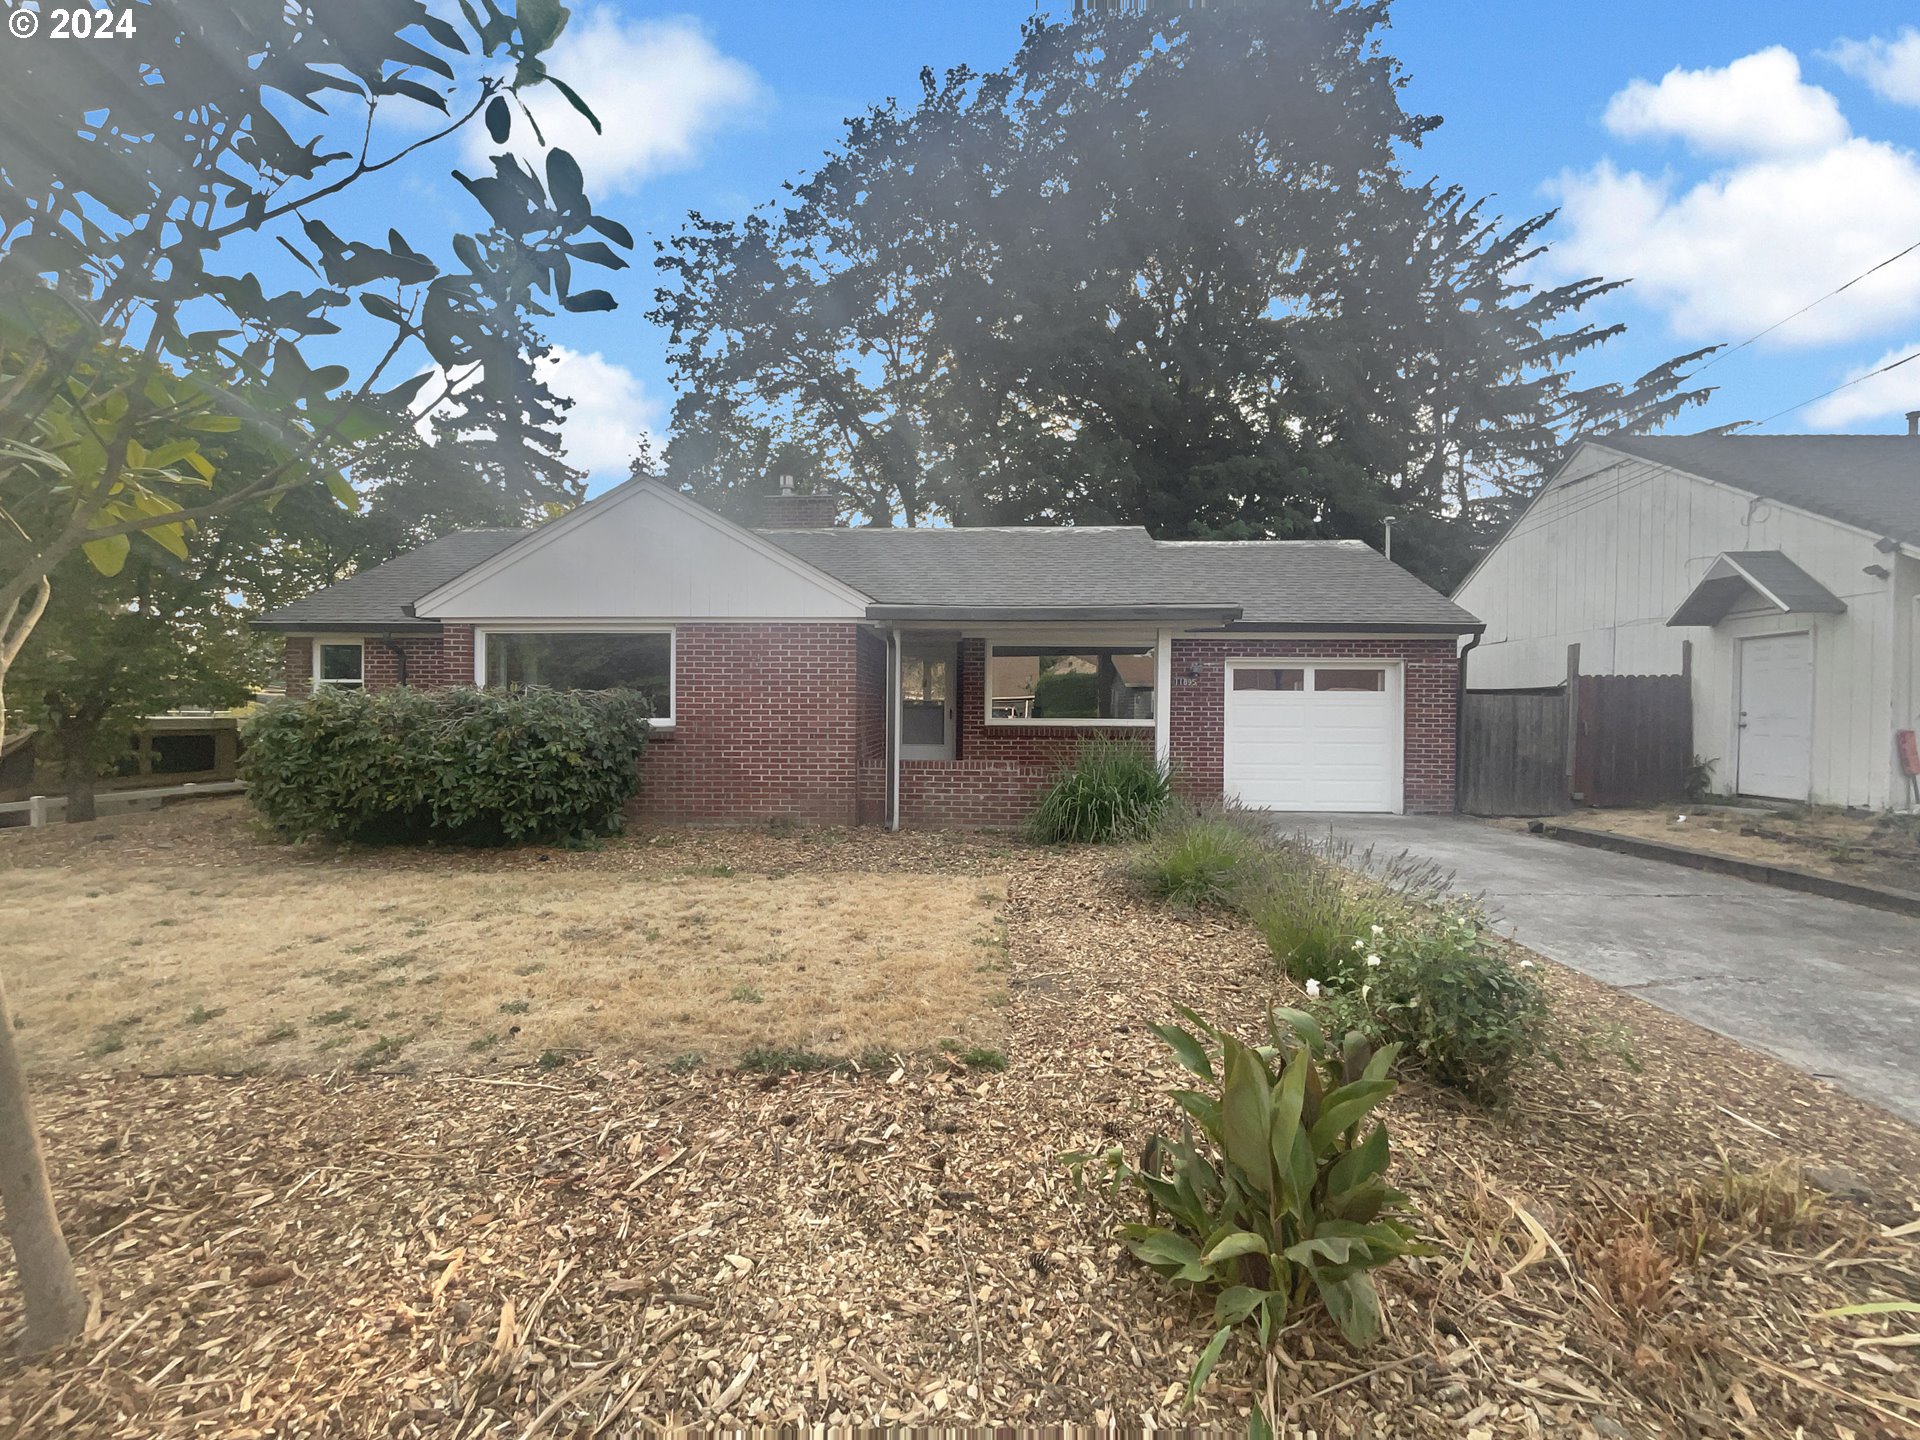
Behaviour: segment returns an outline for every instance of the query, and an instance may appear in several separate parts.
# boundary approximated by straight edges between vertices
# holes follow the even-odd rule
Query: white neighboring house
[[[1487,623],[1484,641],[1467,655],[1468,690],[1556,686],[1567,674],[1569,645],[1579,644],[1579,669],[1586,674],[1679,673],[1683,642],[1691,641],[1694,749],[1714,763],[1713,788],[1756,796],[1880,808],[1908,803],[1894,732],[1920,725],[1920,434],[1898,436],[1617,437],[1583,443],[1457,589],[1453,598]]]

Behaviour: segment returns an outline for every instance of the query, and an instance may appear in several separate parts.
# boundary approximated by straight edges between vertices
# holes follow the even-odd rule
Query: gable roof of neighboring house
[[[1876,535],[1920,543],[1920,439],[1903,435],[1795,435],[1761,436],[1695,435],[1691,436],[1609,436],[1593,442],[1604,447],[1714,481],[1851,525]]]
[[[1482,628],[1468,612],[1359,541],[1160,542],[1138,526],[1071,527],[849,528],[734,532],[782,552],[807,571],[865,597],[867,618],[898,621],[1135,620],[1171,625],[1413,630],[1457,634]],[[430,631],[438,621],[416,617],[413,606],[430,595],[438,612],[458,614],[438,593],[484,565],[490,573],[517,561],[505,551],[535,535],[551,537],[557,525],[579,530],[622,495],[658,482],[639,480],[537,530],[460,531],[268,614],[255,624],[276,630]],[[679,492],[658,487],[677,507],[693,508]],[[732,529],[728,521],[703,513],[702,519]]]
[[[410,610],[413,602],[508,548],[532,532],[522,529],[477,529],[452,532],[384,563],[272,611],[251,623],[260,628],[295,631],[433,632],[439,628],[438,622],[417,619]]]

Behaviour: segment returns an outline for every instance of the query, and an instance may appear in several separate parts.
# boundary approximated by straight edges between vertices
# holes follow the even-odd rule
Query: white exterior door
[[[1747,638],[1739,643],[1739,703],[1736,786],[1739,793],[1762,797],[1805,801],[1810,796],[1811,730],[1813,687],[1812,641],[1809,633]]]
[[[953,759],[956,715],[957,647],[951,642],[918,642],[909,640],[901,648],[901,673],[900,756],[906,760]]]
[[[1403,808],[1402,772],[1401,673],[1398,665],[1350,661],[1333,663],[1237,662],[1227,666],[1223,768],[1224,794],[1229,801],[1253,808],[1299,811],[1398,812]]]

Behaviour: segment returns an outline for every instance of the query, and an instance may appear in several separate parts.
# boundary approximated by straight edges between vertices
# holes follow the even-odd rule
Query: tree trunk
[[[82,745],[77,754],[69,753],[63,764],[63,786],[67,802],[65,819],[70,823],[96,820],[96,768],[91,760],[89,750]]]
[[[26,1318],[21,1346],[30,1352],[52,1348],[80,1335],[88,1307],[79,1289],[71,1255],[57,1217],[49,1179],[34,1120],[24,1072],[15,1043],[15,1027],[3,984],[0,980],[0,1211],[0,1222],[14,1251]],[[16,627],[17,606],[8,606],[0,616],[0,748],[6,739],[4,684],[12,659],[44,609],[49,586],[42,580],[36,601]]]
[[[0,982],[0,1204],[4,1205],[4,1228],[14,1251],[26,1317],[22,1348],[29,1353],[51,1349],[80,1335],[88,1305],[79,1287],[69,1249],[59,1223],[15,1038],[12,1014]]]

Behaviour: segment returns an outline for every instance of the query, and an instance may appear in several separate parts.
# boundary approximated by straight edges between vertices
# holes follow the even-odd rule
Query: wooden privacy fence
[[[1460,807],[1466,813],[1491,816],[1559,814],[1575,804],[1598,806],[1652,806],[1683,798],[1693,750],[1689,646],[1683,646],[1683,673],[1662,675],[1581,675],[1577,645],[1570,648],[1568,681],[1551,689],[1466,692],[1461,724]]]
[[[1690,683],[1686,675],[1576,676],[1577,695],[1571,793],[1575,799],[1593,806],[1655,805],[1683,798],[1692,750]]]
[[[1567,759],[1568,707],[1564,687],[1537,690],[1469,691],[1465,697],[1460,760],[1461,808],[1467,813],[1485,816],[1525,816],[1554,814],[1568,809]]]

